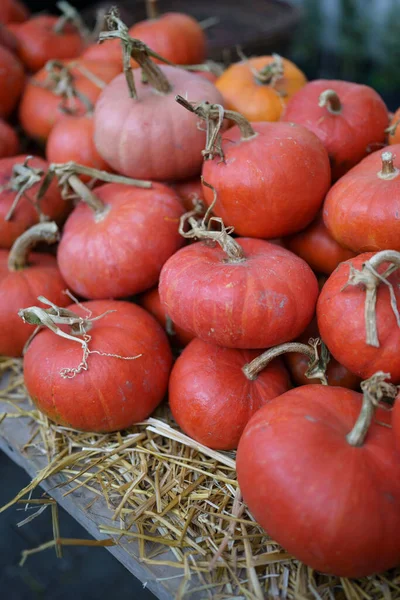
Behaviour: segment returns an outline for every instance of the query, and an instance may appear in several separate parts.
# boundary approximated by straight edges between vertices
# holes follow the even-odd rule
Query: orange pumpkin
[[[230,66],[217,80],[216,85],[224,97],[226,108],[239,112],[252,122],[259,121],[278,121],[288,100],[307,83],[305,75],[290,61],[277,55],[252,58],[239,62]]]
[[[387,131],[388,131],[388,142],[390,145],[395,144],[400,144],[400,107],[394,114],[391,120],[390,126]]]

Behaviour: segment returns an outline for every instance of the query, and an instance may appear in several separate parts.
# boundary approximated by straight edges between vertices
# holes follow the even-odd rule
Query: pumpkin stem
[[[228,262],[232,263],[243,262],[246,258],[243,249],[234,238],[228,235],[233,232],[234,227],[225,227],[221,218],[215,217],[209,217],[217,199],[217,193],[214,187],[201,178],[203,185],[213,190],[214,197],[213,201],[207,210],[201,221],[197,218],[201,214],[202,208],[202,203],[195,206],[193,210],[182,215],[180,219],[179,232],[184,238],[191,239],[201,239],[218,243],[226,254]],[[209,229],[214,222],[218,224],[220,228],[218,231]],[[187,225],[191,226],[187,232]]]
[[[252,68],[252,72],[257,82],[263,85],[267,85],[274,88],[277,82],[284,77],[284,68],[283,61],[281,56],[277,54],[273,54],[273,61],[265,66],[259,70]]]
[[[4,190],[12,190],[17,192],[15,197],[9,210],[5,216],[5,220],[7,221],[11,220],[18,205],[21,198],[23,197],[33,204],[41,221],[46,219],[40,209],[37,196],[33,201],[26,193],[32,186],[40,182],[44,174],[43,170],[29,165],[29,160],[33,158],[32,156],[27,156],[22,164],[16,164],[13,166],[12,175],[8,183],[0,188],[0,192]]]
[[[394,136],[398,127],[400,123],[400,119],[398,119],[385,129],[385,133],[387,133],[392,136]]]
[[[145,44],[139,40],[130,37],[128,27],[121,20],[117,9],[114,6],[108,13],[106,20],[109,31],[100,33],[99,38],[100,43],[109,39],[120,39],[123,53],[123,68],[127,83],[130,95],[133,99],[137,99],[137,95],[132,70],[131,57],[138,63],[147,82],[158,92],[163,95],[169,93],[172,88],[168,80],[162,71],[151,59],[151,57],[156,58],[167,64],[173,64],[168,61],[153,51]]]
[[[361,383],[361,388],[363,392],[363,398],[361,410],[358,418],[353,428],[345,438],[350,445],[358,447],[363,445],[374,415],[375,410],[383,399],[394,399],[397,394],[397,390],[396,386],[384,380],[390,378],[390,374],[380,371]]]
[[[400,171],[394,166],[393,162],[393,158],[394,158],[392,153],[388,151],[382,153],[381,157],[382,161],[382,169],[377,174],[379,178],[386,180],[390,180],[395,178],[398,176]]]
[[[55,4],[62,14],[59,18],[55,24],[53,29],[55,33],[60,33],[64,31],[65,26],[69,23],[73,24],[82,38],[82,39],[87,40],[90,38],[90,33],[79,13],[76,8],[75,8],[66,1],[65,0],[61,0]]]
[[[326,107],[329,112],[334,115],[341,114],[342,110],[342,105],[340,99],[338,95],[335,91],[331,89],[327,89],[321,93],[319,99],[318,103],[319,107]]]
[[[9,253],[8,260],[8,267],[9,271],[16,271],[21,270],[28,266],[28,259],[31,249],[41,242],[52,244],[59,240],[59,233],[58,228],[55,222],[43,222],[33,226],[22,234],[14,243]]]
[[[202,152],[205,160],[212,160],[216,155],[220,156],[221,160],[225,160],[222,148],[222,144],[221,129],[224,118],[234,121],[238,126],[241,132],[241,141],[249,140],[258,135],[244,116],[237,112],[224,109],[222,105],[216,104],[211,104],[207,101],[196,103],[190,102],[178,94],[175,99],[179,104],[202,119],[206,120],[206,147]]]
[[[92,177],[93,180],[100,180],[112,183],[119,183],[128,185],[132,185],[143,188],[151,188],[152,184],[150,181],[145,181],[133,179],[119,175],[115,175],[107,172],[81,165],[72,161],[65,163],[55,163],[51,164],[38,193],[38,198],[42,198],[54,178],[57,177],[59,185],[61,189],[61,194],[64,199],[76,198],[76,195],[93,209],[95,213],[95,220],[102,220],[108,212],[108,208],[103,203],[77,176],[78,174]],[[70,188],[75,192],[75,195],[71,195]]]
[[[39,82],[32,80],[33,85],[44,88],[51,91],[54,95],[59,96],[61,100],[58,108],[63,112],[70,115],[75,115],[80,114],[81,108],[78,101],[82,103],[85,110],[85,114],[92,114],[94,109],[94,105],[87,96],[78,90],[75,86],[75,77],[71,70],[76,64],[70,63],[68,66],[57,60],[51,60],[46,63],[45,68],[47,72],[47,76],[44,82]],[[88,75],[88,70],[77,65],[81,72],[100,88],[104,87],[105,83],[96,76],[92,74]]]
[[[157,19],[159,16],[159,11],[158,4],[157,0],[146,0],[146,7],[147,19],[151,20],[153,19]]]
[[[41,327],[46,327],[59,336],[74,342],[80,343],[83,353],[81,363],[76,367],[63,368],[60,372],[61,377],[66,378],[72,378],[81,372],[88,370],[88,365],[87,361],[90,354],[96,354],[103,356],[122,359],[123,360],[134,360],[143,355],[141,354],[127,357],[116,354],[102,352],[97,350],[90,350],[88,345],[92,337],[88,333],[94,322],[103,318],[109,314],[115,312],[115,310],[109,310],[101,314],[96,317],[92,317],[91,311],[83,306],[89,315],[85,318],[68,309],[59,307],[44,297],[39,295],[38,300],[49,307],[45,309],[34,306],[19,310],[18,314],[25,323],[38,326],[34,334],[35,335]],[[70,326],[69,334],[58,326]],[[31,343],[33,336],[27,342]],[[28,347],[25,345],[24,353]]]
[[[366,344],[376,347],[380,346],[378,337],[376,312],[377,290],[381,282],[389,287],[391,308],[398,324],[400,328],[400,317],[397,305],[395,292],[393,286],[387,279],[392,273],[400,267],[400,253],[392,250],[384,250],[376,254],[363,264],[360,270],[356,269],[350,264],[349,278],[342,291],[349,286],[363,285],[366,289],[365,308]],[[377,270],[380,265],[385,262],[391,263],[384,273],[380,274]]]
[[[308,369],[305,373],[306,377],[310,379],[319,378],[322,385],[328,385],[326,374],[326,369],[330,359],[330,355],[328,350],[324,343],[318,338],[309,340],[309,345],[297,342],[285,343],[269,349],[246,365],[242,369],[246,377],[250,380],[255,380],[260,372],[274,359],[279,356],[286,353],[292,352],[305,354],[309,359]],[[321,346],[321,353],[319,354],[318,346]]]

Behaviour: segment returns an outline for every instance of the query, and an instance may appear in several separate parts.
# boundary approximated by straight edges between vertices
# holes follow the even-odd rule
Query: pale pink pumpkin
[[[199,75],[169,66],[159,66],[173,88],[167,94],[161,94],[148,84],[142,83],[140,70],[136,69],[133,73],[138,99],[130,98],[124,73],[119,75],[105,88],[96,104],[94,116],[95,132],[94,136],[96,148],[105,161],[116,171],[130,177],[162,181],[184,179],[200,173],[203,158],[202,151],[205,146],[205,132],[197,128],[198,119],[196,115],[182,109],[175,101],[176,94],[198,101],[207,100],[211,103],[223,104],[222,96],[212,83]]]

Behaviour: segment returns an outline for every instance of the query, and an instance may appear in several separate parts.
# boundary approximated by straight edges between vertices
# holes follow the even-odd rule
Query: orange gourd
[[[305,85],[307,81],[305,75],[290,61],[277,55],[252,58],[236,63],[230,66],[217,80],[216,85],[224,98],[226,108],[239,112],[250,121],[275,121],[279,120],[288,101],[293,95]]]

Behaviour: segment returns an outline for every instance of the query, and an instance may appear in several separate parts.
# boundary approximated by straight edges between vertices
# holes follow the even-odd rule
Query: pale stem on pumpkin
[[[74,25],[80,35],[84,40],[88,40],[90,37],[90,33],[78,11],[65,0],[61,0],[55,4],[62,14],[59,18],[55,25],[53,29],[55,33],[61,33],[64,29],[67,24],[70,23]]]
[[[319,378],[322,385],[328,385],[326,374],[326,370],[330,357],[329,351],[323,342],[318,338],[309,340],[309,345],[297,342],[285,343],[269,349],[249,363],[245,365],[242,369],[246,377],[250,380],[256,379],[259,373],[273,360],[277,357],[290,352],[305,354],[309,359],[308,368],[304,375],[310,379]],[[322,351],[319,354],[319,345]]]
[[[211,73],[218,77],[222,74],[224,70],[222,66],[218,63],[211,60],[209,60],[204,63],[195,65],[175,65],[187,71],[191,71],[198,72],[198,71]]]
[[[319,98],[318,105],[320,107],[326,107],[329,112],[334,115],[339,115],[342,111],[342,105],[340,99],[338,95],[335,91],[331,89],[327,89],[321,93]]]
[[[391,152],[387,151],[382,153],[381,157],[382,161],[382,166],[381,171],[378,172],[378,177],[385,180],[390,180],[396,178],[399,174],[400,171],[394,166],[393,159],[394,158]]]
[[[361,383],[361,388],[363,392],[363,397],[361,410],[358,418],[353,428],[346,437],[347,442],[353,446],[358,447],[363,445],[373,418],[375,410],[384,398],[393,399],[397,396],[397,390],[396,386],[384,380],[390,379],[390,374],[380,371]]]
[[[228,262],[234,263],[241,262],[246,259],[243,249],[234,238],[228,235],[233,232],[233,227],[226,228],[221,218],[215,217],[209,218],[211,210],[215,204],[217,197],[215,188],[202,179],[202,183],[206,186],[213,190],[214,196],[213,202],[207,211],[205,215],[200,222],[196,217],[200,212],[199,206],[180,217],[179,233],[185,238],[190,239],[197,239],[207,241],[212,241],[218,243],[226,254]],[[219,231],[209,229],[213,223],[218,223],[220,227]],[[186,225],[190,225],[190,230],[186,231]]]
[[[385,129],[385,133],[387,133],[390,135],[394,136],[396,132],[397,128],[400,124],[400,119],[398,119],[391,125]]]
[[[146,0],[146,7],[147,19],[156,19],[159,17],[159,13],[158,4],[157,0]]]
[[[4,190],[13,190],[17,192],[10,208],[5,217],[6,222],[7,221],[11,220],[21,198],[24,197],[33,204],[38,213],[40,219],[44,217],[40,210],[39,204],[27,196],[26,192],[34,185],[40,182],[44,173],[42,169],[31,167],[28,163],[32,156],[27,156],[22,164],[14,164],[12,172],[12,176],[9,182],[0,189],[0,193]]]
[[[81,181],[77,175],[73,174],[67,176],[66,180],[68,184],[84,203],[88,205],[95,213],[96,216],[100,216],[104,214],[106,210],[106,207],[99,197],[95,194]]]
[[[258,135],[244,116],[237,112],[224,109],[220,104],[211,104],[207,101],[197,103],[191,102],[179,95],[174,98],[179,104],[202,119],[206,120],[206,130],[207,134],[206,147],[203,151],[203,156],[207,159],[213,159],[216,154],[220,156],[223,161],[224,157],[221,144],[221,131],[222,123],[224,118],[234,121],[239,128],[241,133],[241,141],[249,140]]]
[[[45,68],[47,72],[47,78],[43,83],[32,80],[32,84],[39,87],[43,87],[61,98],[59,107],[62,112],[73,115],[79,112],[76,100],[79,100],[83,105],[85,109],[85,114],[92,114],[94,106],[88,97],[75,87],[75,78],[71,70],[75,64],[73,63],[68,66],[57,60],[51,60],[46,63]],[[92,82],[96,84],[92,77],[88,77]],[[100,85],[100,88],[105,87]]]
[[[272,54],[273,60],[262,68],[258,70],[253,67],[249,67],[257,83],[263,85],[267,85],[273,88],[276,84],[276,82],[284,77],[284,64],[281,56],[276,53]],[[248,62],[249,58],[244,53],[240,47],[237,47],[236,50],[240,59],[244,62]]]
[[[137,96],[131,64],[131,57],[138,63],[144,74],[146,80],[155,90],[161,94],[166,94],[170,92],[172,88],[168,80],[162,71],[151,59],[151,57],[159,59],[167,63],[172,64],[153,51],[145,44],[139,40],[131,38],[127,26],[120,20],[118,11],[113,7],[108,14],[106,19],[109,31],[100,33],[99,38],[100,43],[109,39],[120,39],[123,53],[123,67],[128,86],[130,96],[135,100]]]
[[[99,180],[109,183],[116,183],[149,189],[153,186],[151,181],[135,179],[115,174],[110,173],[106,171],[93,168],[78,164],[72,161],[65,163],[54,163],[50,165],[49,169],[53,171],[59,177],[68,173],[72,173],[80,175],[85,175],[91,177],[92,179]]]
[[[386,284],[389,290],[391,307],[396,319],[397,324],[400,328],[400,317],[397,305],[395,292],[392,285],[387,279],[392,273],[400,267],[400,253],[392,250],[384,250],[376,254],[363,264],[360,270],[356,269],[350,264],[349,278],[342,291],[349,286],[363,285],[366,291],[365,308],[366,343],[375,347],[380,347],[378,336],[376,311],[377,291],[380,284]],[[380,265],[385,262],[391,263],[385,272],[381,274],[377,270]]]
[[[55,222],[43,222],[33,226],[22,234],[14,243],[9,253],[8,260],[8,267],[9,271],[17,271],[26,267],[28,263],[28,259],[31,249],[39,243],[44,242],[48,244],[53,244],[59,240],[59,233],[58,228]]]
[[[77,367],[69,368],[65,368],[60,371],[60,375],[64,378],[72,378],[81,372],[88,369],[87,361],[90,354],[96,354],[107,357],[116,358],[124,360],[134,360],[143,355],[141,354],[127,357],[116,354],[102,352],[98,350],[90,350],[88,345],[91,339],[87,332],[91,329],[93,322],[101,319],[116,310],[109,310],[95,317],[82,317],[70,310],[65,308],[59,307],[44,297],[39,295],[38,300],[50,308],[45,309],[34,306],[19,310],[18,314],[25,323],[38,326],[36,332],[42,327],[46,327],[59,336],[77,343],[81,345],[83,353],[81,362]],[[68,334],[58,326],[70,326],[70,331]],[[29,341],[32,341],[32,336]]]

